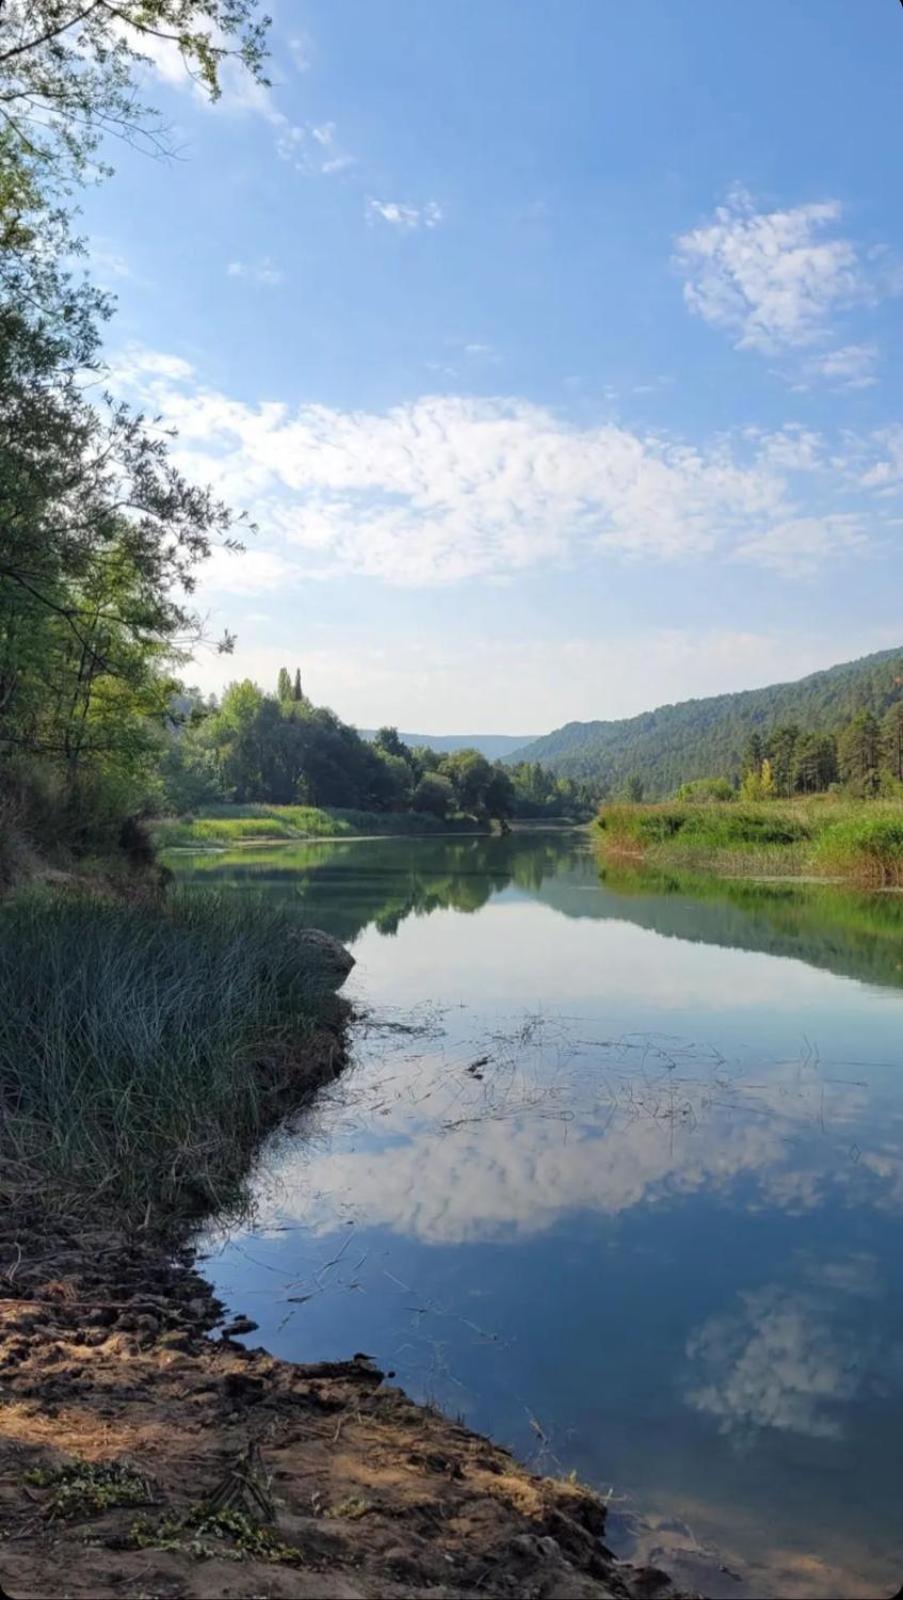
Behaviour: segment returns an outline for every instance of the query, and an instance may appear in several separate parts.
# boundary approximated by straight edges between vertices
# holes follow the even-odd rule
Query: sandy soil
[[[104,1234],[44,1235],[33,1258],[7,1227],[0,1305],[0,1579],[10,1600],[44,1597],[320,1596],[341,1599],[414,1596],[625,1597],[673,1593],[663,1573],[619,1566],[601,1543],[605,1513],[601,1501],[580,1486],[532,1477],[503,1450],[428,1408],[414,1405],[365,1358],[301,1367],[246,1348],[224,1330],[213,1336],[223,1310],[183,1249],[171,1257],[158,1246]]]

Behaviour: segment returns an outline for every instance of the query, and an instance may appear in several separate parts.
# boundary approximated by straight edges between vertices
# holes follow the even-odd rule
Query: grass
[[[641,858],[652,865],[670,865],[729,874],[754,873],[759,875],[812,873],[844,878],[872,886],[903,885],[903,803],[896,801],[863,801],[834,796],[818,796],[785,801],[710,803],[700,805],[678,802],[649,805],[618,804],[603,807],[596,822],[604,851]]]
[[[251,1154],[294,1080],[317,1023],[338,1010],[327,967],[292,940],[298,923],[290,912],[239,896],[175,892],[165,907],[30,890],[0,906],[0,1203],[38,1206],[58,1215],[98,1214],[128,1220],[194,1215],[214,1206],[238,1206]]]
[[[247,841],[345,838],[364,835],[440,834],[449,831],[468,831],[475,826],[471,819],[454,817],[444,822],[428,814],[398,813],[378,813],[349,809],[326,809],[299,805],[277,806],[258,804],[243,806],[213,806],[205,808],[201,816],[182,819],[161,819],[154,823],[154,839],[161,848],[233,845]]]

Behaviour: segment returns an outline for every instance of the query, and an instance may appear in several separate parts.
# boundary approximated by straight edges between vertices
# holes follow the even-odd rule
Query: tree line
[[[182,693],[174,698],[166,750],[161,761],[160,807],[182,813],[216,802],[298,804],[372,811],[412,811],[445,819],[458,814],[482,820],[505,820],[511,817],[590,816],[595,795],[573,781],[557,779],[533,762],[508,768],[470,748],[443,755],[426,746],[407,746],[394,727],[383,727],[368,741],[327,707],[314,705],[302,688],[300,672],[281,668],[274,693],[267,693],[249,679],[231,684],[220,700]]]
[[[861,709],[836,731],[800,728],[796,723],[781,724],[764,733],[752,732],[745,745],[739,774],[693,780],[678,787],[677,798],[689,800],[731,799],[737,792],[745,799],[753,800],[823,793],[839,788],[858,798],[903,797],[903,700],[895,700],[880,717],[868,709]]]

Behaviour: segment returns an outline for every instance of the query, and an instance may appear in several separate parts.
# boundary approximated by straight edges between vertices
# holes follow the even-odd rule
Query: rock
[[[302,956],[307,956],[335,989],[341,987],[355,963],[354,958],[342,943],[332,936],[318,929],[300,927],[291,930],[291,940]]]
[[[259,1326],[256,1322],[244,1315],[240,1315],[222,1329],[222,1336],[225,1338],[245,1335],[257,1330]]]

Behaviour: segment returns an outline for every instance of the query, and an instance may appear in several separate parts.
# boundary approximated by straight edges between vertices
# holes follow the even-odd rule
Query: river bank
[[[658,868],[672,867],[721,876],[795,877],[806,876],[843,881],[869,888],[898,888],[903,886],[903,802],[895,800],[852,800],[830,794],[784,801],[772,800],[755,803],[736,800],[692,804],[683,802],[605,804],[600,811],[593,832],[602,853]]]
[[[66,1231],[6,1225],[3,1234],[3,1298],[0,1302],[2,1586],[12,1600],[34,1597],[197,1596],[373,1597],[490,1595],[630,1598],[673,1591],[657,1570],[621,1567],[601,1544],[606,1507],[590,1490],[530,1475],[501,1448],[427,1407],[414,1404],[365,1356],[319,1365],[294,1365],[235,1342],[248,1323],[234,1320],[213,1337],[224,1311],[193,1263],[191,1250],[96,1230],[76,1239]]]
[[[664,1590],[662,1573],[618,1565],[601,1543],[606,1506],[588,1489],[533,1476],[500,1448],[428,1407],[412,1404],[364,1354],[320,1365],[285,1362],[238,1342],[255,1324],[227,1314],[196,1265],[191,1241],[212,1206],[241,1206],[246,1173],[264,1133],[344,1067],[351,1011],[336,993],[353,962],[335,941],[294,926],[286,916],[198,897],[132,904],[88,896],[73,887],[13,897],[1,907],[0,988],[3,992],[2,1090],[9,1114],[4,1121],[0,1272],[0,1586],[14,1600],[43,1596],[329,1596],[498,1595],[634,1597]]]

